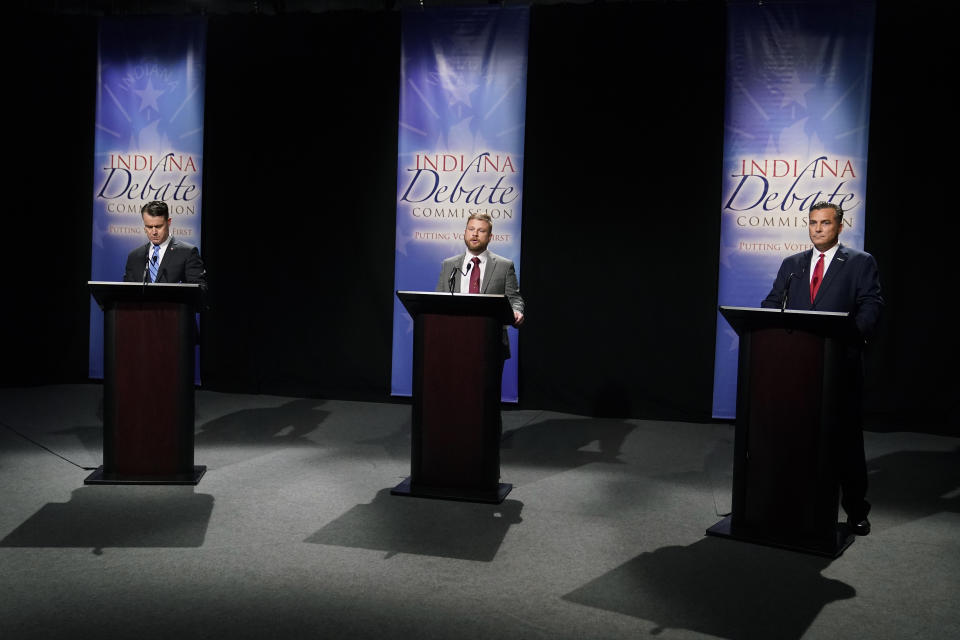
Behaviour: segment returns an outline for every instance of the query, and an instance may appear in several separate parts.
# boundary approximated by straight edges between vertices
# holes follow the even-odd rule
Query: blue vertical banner
[[[442,8],[404,11],[403,17],[399,122],[395,272],[395,290],[434,291],[443,259],[465,252],[463,233],[470,214],[488,213],[493,221],[493,238],[488,249],[513,261],[520,278],[522,178],[525,117],[529,7],[487,7],[473,8]],[[411,395],[413,323],[401,302],[394,298],[392,395]],[[508,329],[512,357],[506,361],[503,374],[502,400],[517,401],[517,330]]]
[[[838,204],[845,211],[840,243],[862,250],[866,217],[865,195],[875,9],[873,1],[760,3],[755,2],[729,2],[727,9],[727,63],[720,258],[718,296],[720,305],[758,307],[769,291],[783,258],[811,247],[807,230],[807,214],[811,205],[822,200]],[[713,417],[735,418],[738,353],[738,338],[728,323],[717,314]]]
[[[91,280],[99,281],[121,281],[128,252],[147,242],[140,210],[149,201],[162,200],[168,205],[172,219],[172,235],[200,247],[201,191],[206,41],[207,24],[205,18],[150,18],[104,18],[100,21],[96,97]],[[91,300],[89,375],[93,378],[103,378],[103,313]]]

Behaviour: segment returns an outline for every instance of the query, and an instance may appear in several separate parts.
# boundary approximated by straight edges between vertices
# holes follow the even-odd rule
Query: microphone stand
[[[787,279],[781,304],[781,312],[785,311],[788,303],[790,283],[795,276],[795,273],[790,273]]]

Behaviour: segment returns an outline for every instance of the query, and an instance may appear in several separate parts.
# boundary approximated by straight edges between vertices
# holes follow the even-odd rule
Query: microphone
[[[146,287],[149,283],[149,264],[150,260],[148,251],[148,260],[144,267],[143,275],[142,277],[143,293],[145,294]]]
[[[148,261],[144,268],[142,284],[146,285],[149,281],[148,275],[149,271],[150,263],[151,261],[156,265],[157,259],[155,255],[152,259],[149,256],[149,249],[148,252]]]
[[[453,294],[455,278],[458,272],[462,276],[467,276],[470,272],[473,263],[468,261],[467,266],[465,271],[455,266],[452,270],[449,279],[449,285],[450,293]]]
[[[783,297],[781,304],[781,312],[785,311],[788,303],[790,283],[795,276],[795,273],[791,272],[788,277],[786,281]]]
[[[454,279],[459,270],[456,266],[452,270],[448,279],[448,288],[450,293],[452,294],[454,293],[455,281]]]

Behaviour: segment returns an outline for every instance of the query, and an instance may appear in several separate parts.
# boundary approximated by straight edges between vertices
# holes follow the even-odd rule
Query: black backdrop
[[[520,406],[604,416],[699,420],[710,419],[718,249],[725,40],[722,2],[627,2],[536,6],[531,11],[521,286],[528,305],[528,322],[521,335]],[[210,306],[203,323],[203,387],[215,390],[378,400],[389,400],[400,13],[393,11],[333,11],[320,14],[211,16],[209,23],[202,250],[210,271]],[[955,239],[947,233],[954,112],[945,87],[955,74],[948,53],[954,11],[925,4],[881,2],[878,9],[867,196],[869,215],[865,247],[878,258],[888,307],[880,337],[868,354],[867,407],[871,427],[958,433],[946,417],[956,413],[955,339],[948,331],[944,288],[952,288],[946,258]],[[3,313],[3,385],[86,381],[94,96],[97,18],[22,12],[6,19],[7,145],[4,249],[0,254],[9,289]]]

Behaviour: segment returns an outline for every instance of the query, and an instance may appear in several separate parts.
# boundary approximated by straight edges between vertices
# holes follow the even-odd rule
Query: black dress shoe
[[[854,534],[858,536],[865,536],[869,534],[871,530],[871,526],[869,520],[865,517],[858,520],[848,519],[847,523]]]

